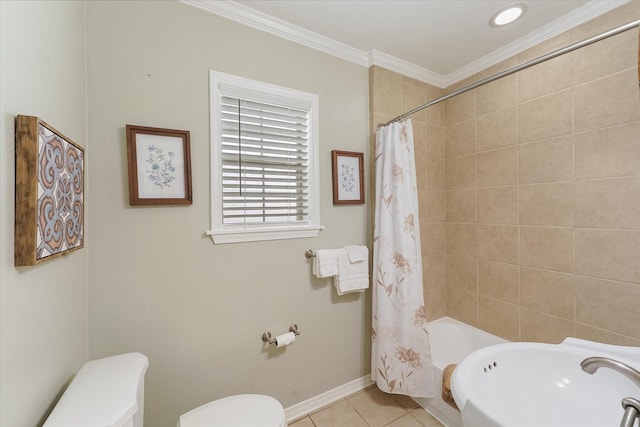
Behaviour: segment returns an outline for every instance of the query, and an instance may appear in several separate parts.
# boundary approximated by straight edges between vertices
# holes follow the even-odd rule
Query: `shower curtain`
[[[389,124],[376,132],[375,167],[376,179],[373,260],[372,378],[382,391],[416,397],[433,397],[435,388],[433,367],[423,297],[422,260],[421,252],[417,192],[412,124],[410,120]]]

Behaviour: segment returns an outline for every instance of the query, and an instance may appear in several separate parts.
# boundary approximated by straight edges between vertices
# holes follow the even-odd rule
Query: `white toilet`
[[[243,394],[224,398],[207,403],[192,410],[182,415],[179,420],[178,427],[286,427],[285,412],[281,404],[275,399],[269,396],[254,394]]]
[[[42,427],[143,427],[144,401],[144,378],[148,365],[148,358],[140,353],[128,353],[87,362],[80,370],[66,390]]]
[[[144,401],[144,377],[149,364],[147,357],[139,353],[129,353],[99,359],[86,363],[81,369],[66,390],[42,427],[143,427]],[[178,422],[178,427],[286,427],[285,412],[281,404],[272,397],[255,394],[243,394],[224,398],[207,403],[188,412],[181,416]]]

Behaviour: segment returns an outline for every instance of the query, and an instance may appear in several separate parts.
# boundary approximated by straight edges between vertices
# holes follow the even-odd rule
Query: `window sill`
[[[219,244],[260,241],[316,237],[325,226],[302,226],[300,227],[280,227],[258,228],[240,228],[229,230],[210,230],[206,232],[212,239],[215,244]]]

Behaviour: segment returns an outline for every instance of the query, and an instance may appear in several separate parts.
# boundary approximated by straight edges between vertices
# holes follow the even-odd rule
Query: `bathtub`
[[[442,400],[441,395],[443,369],[450,364],[458,364],[469,354],[478,349],[491,345],[507,342],[503,339],[451,318],[445,317],[428,323],[430,338],[431,350],[436,378],[436,395],[432,398],[413,398],[418,404],[447,427],[462,427],[461,414]]]

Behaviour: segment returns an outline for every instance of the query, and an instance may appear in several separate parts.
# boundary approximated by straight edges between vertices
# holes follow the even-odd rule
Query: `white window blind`
[[[210,71],[211,129],[211,197],[212,229],[208,232],[216,243],[226,243],[316,236],[322,228],[319,223],[317,146],[318,134],[318,99],[317,95],[217,72]]]
[[[222,186],[223,224],[254,223],[305,223],[309,218],[309,111],[229,96],[222,96]]]

